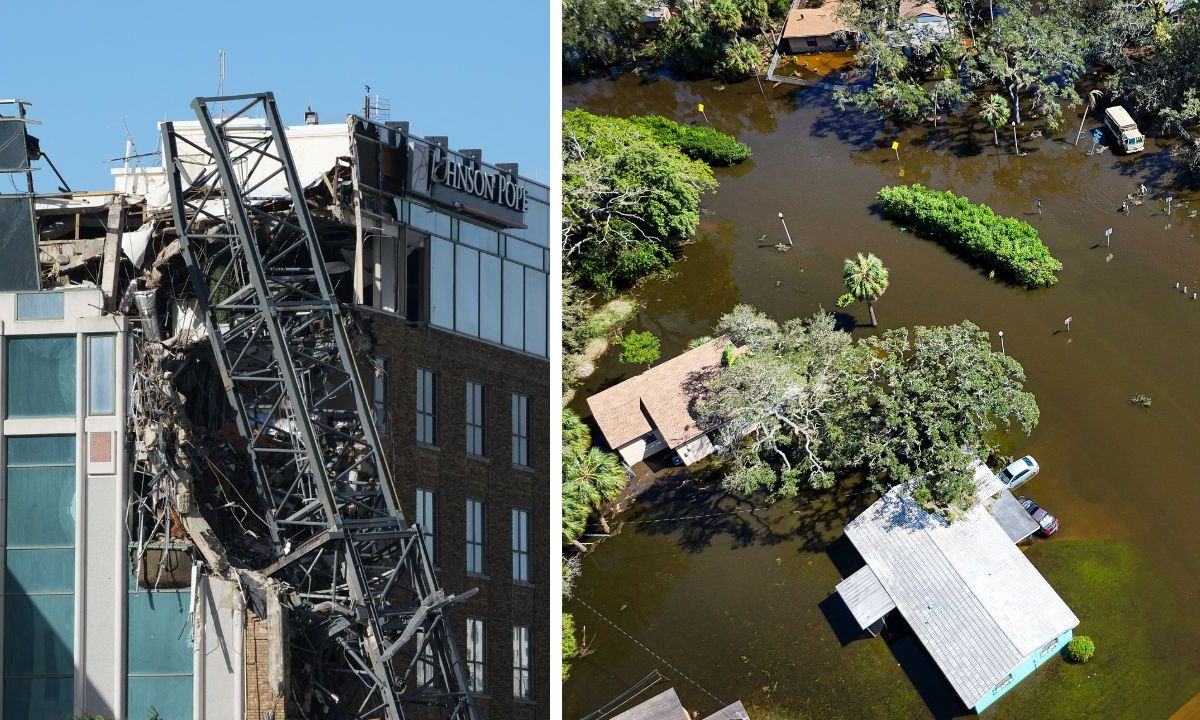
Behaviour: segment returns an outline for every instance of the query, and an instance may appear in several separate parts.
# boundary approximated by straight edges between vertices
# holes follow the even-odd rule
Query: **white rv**
[[[1140,132],[1135,122],[1123,106],[1118,105],[1107,108],[1105,112],[1105,122],[1109,130],[1117,140],[1121,150],[1127,154],[1142,151],[1144,147],[1144,137]]]

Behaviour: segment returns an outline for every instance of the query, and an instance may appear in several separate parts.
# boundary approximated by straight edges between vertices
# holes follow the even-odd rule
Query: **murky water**
[[[1078,115],[1060,132],[1020,144],[1024,157],[1013,154],[1011,131],[996,151],[990,130],[964,125],[904,131],[832,108],[826,91],[767,87],[765,97],[753,81],[734,86],[629,78],[567,86],[563,96],[569,105],[617,115],[656,113],[682,121],[697,120],[696,103],[703,102],[712,125],[752,145],[752,160],[718,173],[721,189],[707,198],[701,232],[669,279],[650,282],[636,293],[645,305],[632,327],[658,334],[669,358],[738,302],[752,303],[780,320],[832,307],[841,291],[840,261],[858,251],[876,253],[891,270],[891,287],[876,307],[882,328],[971,320],[990,331],[1004,330],[1006,350],[1023,363],[1043,413],[1038,430],[1013,448],[1036,456],[1043,468],[1027,492],[1063,519],[1058,536],[1030,547],[1028,554],[1082,620],[1077,632],[1093,635],[1099,655],[1085,667],[1054,663],[1019,685],[986,714],[997,717],[1166,717],[1200,691],[1200,420],[1200,303],[1174,289],[1175,282],[1200,290],[1200,220],[1186,217],[1196,190],[1174,185],[1167,149],[1152,145],[1133,157],[1087,156],[1088,136],[1072,147]],[[576,663],[565,693],[566,717],[578,718],[609,701],[654,668],[669,676],[687,706],[706,715],[734,698],[789,718],[953,716],[957,700],[909,634],[886,640],[847,637],[843,606],[830,594],[853,558],[840,529],[870,495],[812,496],[812,504],[781,503],[767,510],[681,521],[646,521],[756,507],[764,504],[687,486],[652,490],[626,516],[622,532],[587,558],[573,611],[594,652]],[[884,184],[913,181],[953,190],[1034,225],[1064,267],[1058,287],[1032,292],[1001,284],[932,243],[902,231],[871,212],[874,194]],[[587,410],[581,398],[636,371],[608,355],[577,396],[576,408]],[[1176,198],[1171,216],[1157,199],[1120,214],[1121,201],[1142,183]],[[783,255],[772,247],[784,238],[777,212],[785,214],[797,251]],[[1148,411],[1127,404],[1137,392],[1154,398]],[[865,307],[854,306],[852,319],[865,324]],[[605,623],[598,611],[643,645]],[[900,163],[889,146],[900,139]]]

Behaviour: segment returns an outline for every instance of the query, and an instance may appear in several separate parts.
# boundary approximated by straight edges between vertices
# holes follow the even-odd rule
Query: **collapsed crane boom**
[[[164,163],[179,240],[229,402],[233,407],[270,531],[274,560],[261,572],[281,578],[291,587],[292,622],[301,629],[291,648],[316,666],[358,679],[325,694],[333,717],[403,719],[409,704],[441,704],[453,720],[475,720],[478,716],[444,609],[465,597],[446,596],[439,586],[419,528],[407,525],[398,501],[315,230],[272,93],[195,99],[193,103],[204,138],[189,138],[169,122],[162,125]],[[238,107],[231,114],[215,119],[209,109],[218,101]],[[287,187],[284,196],[270,196],[262,189],[280,181]],[[263,122],[247,121],[259,113]]]

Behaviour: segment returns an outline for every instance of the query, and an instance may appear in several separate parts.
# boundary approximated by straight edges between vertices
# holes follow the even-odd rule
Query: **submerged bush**
[[[727,166],[746,160],[750,155],[750,147],[731,136],[706,126],[694,126],[681,124],[660,116],[636,116],[629,118],[630,122],[648,132],[659,142],[676,148],[692,159],[700,160],[715,166]]]
[[[1068,660],[1075,663],[1086,663],[1091,659],[1095,651],[1095,647],[1094,643],[1090,637],[1085,635],[1081,635],[1073,638],[1066,647],[1065,653]]]
[[[948,191],[936,191],[915,184],[882,188],[877,195],[886,217],[909,225],[919,234],[947,246],[981,265],[993,268],[1015,282],[1028,288],[1049,287],[1057,283],[1056,272],[1062,269],[1062,263],[1052,257],[1033,227],[1023,221],[997,215],[987,206],[973,203]]]

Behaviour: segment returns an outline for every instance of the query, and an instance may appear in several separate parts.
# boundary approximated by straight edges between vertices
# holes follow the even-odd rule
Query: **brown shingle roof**
[[[824,36],[848,30],[846,26],[838,16],[837,11],[840,4],[837,0],[827,0],[819,8],[810,8],[798,7],[789,12],[782,36],[785,39]]]
[[[702,397],[707,386],[720,368],[722,354],[729,341],[723,335],[588,398],[588,405],[598,426],[612,448],[619,448],[656,428],[671,449],[703,433],[692,414],[695,401]]]

